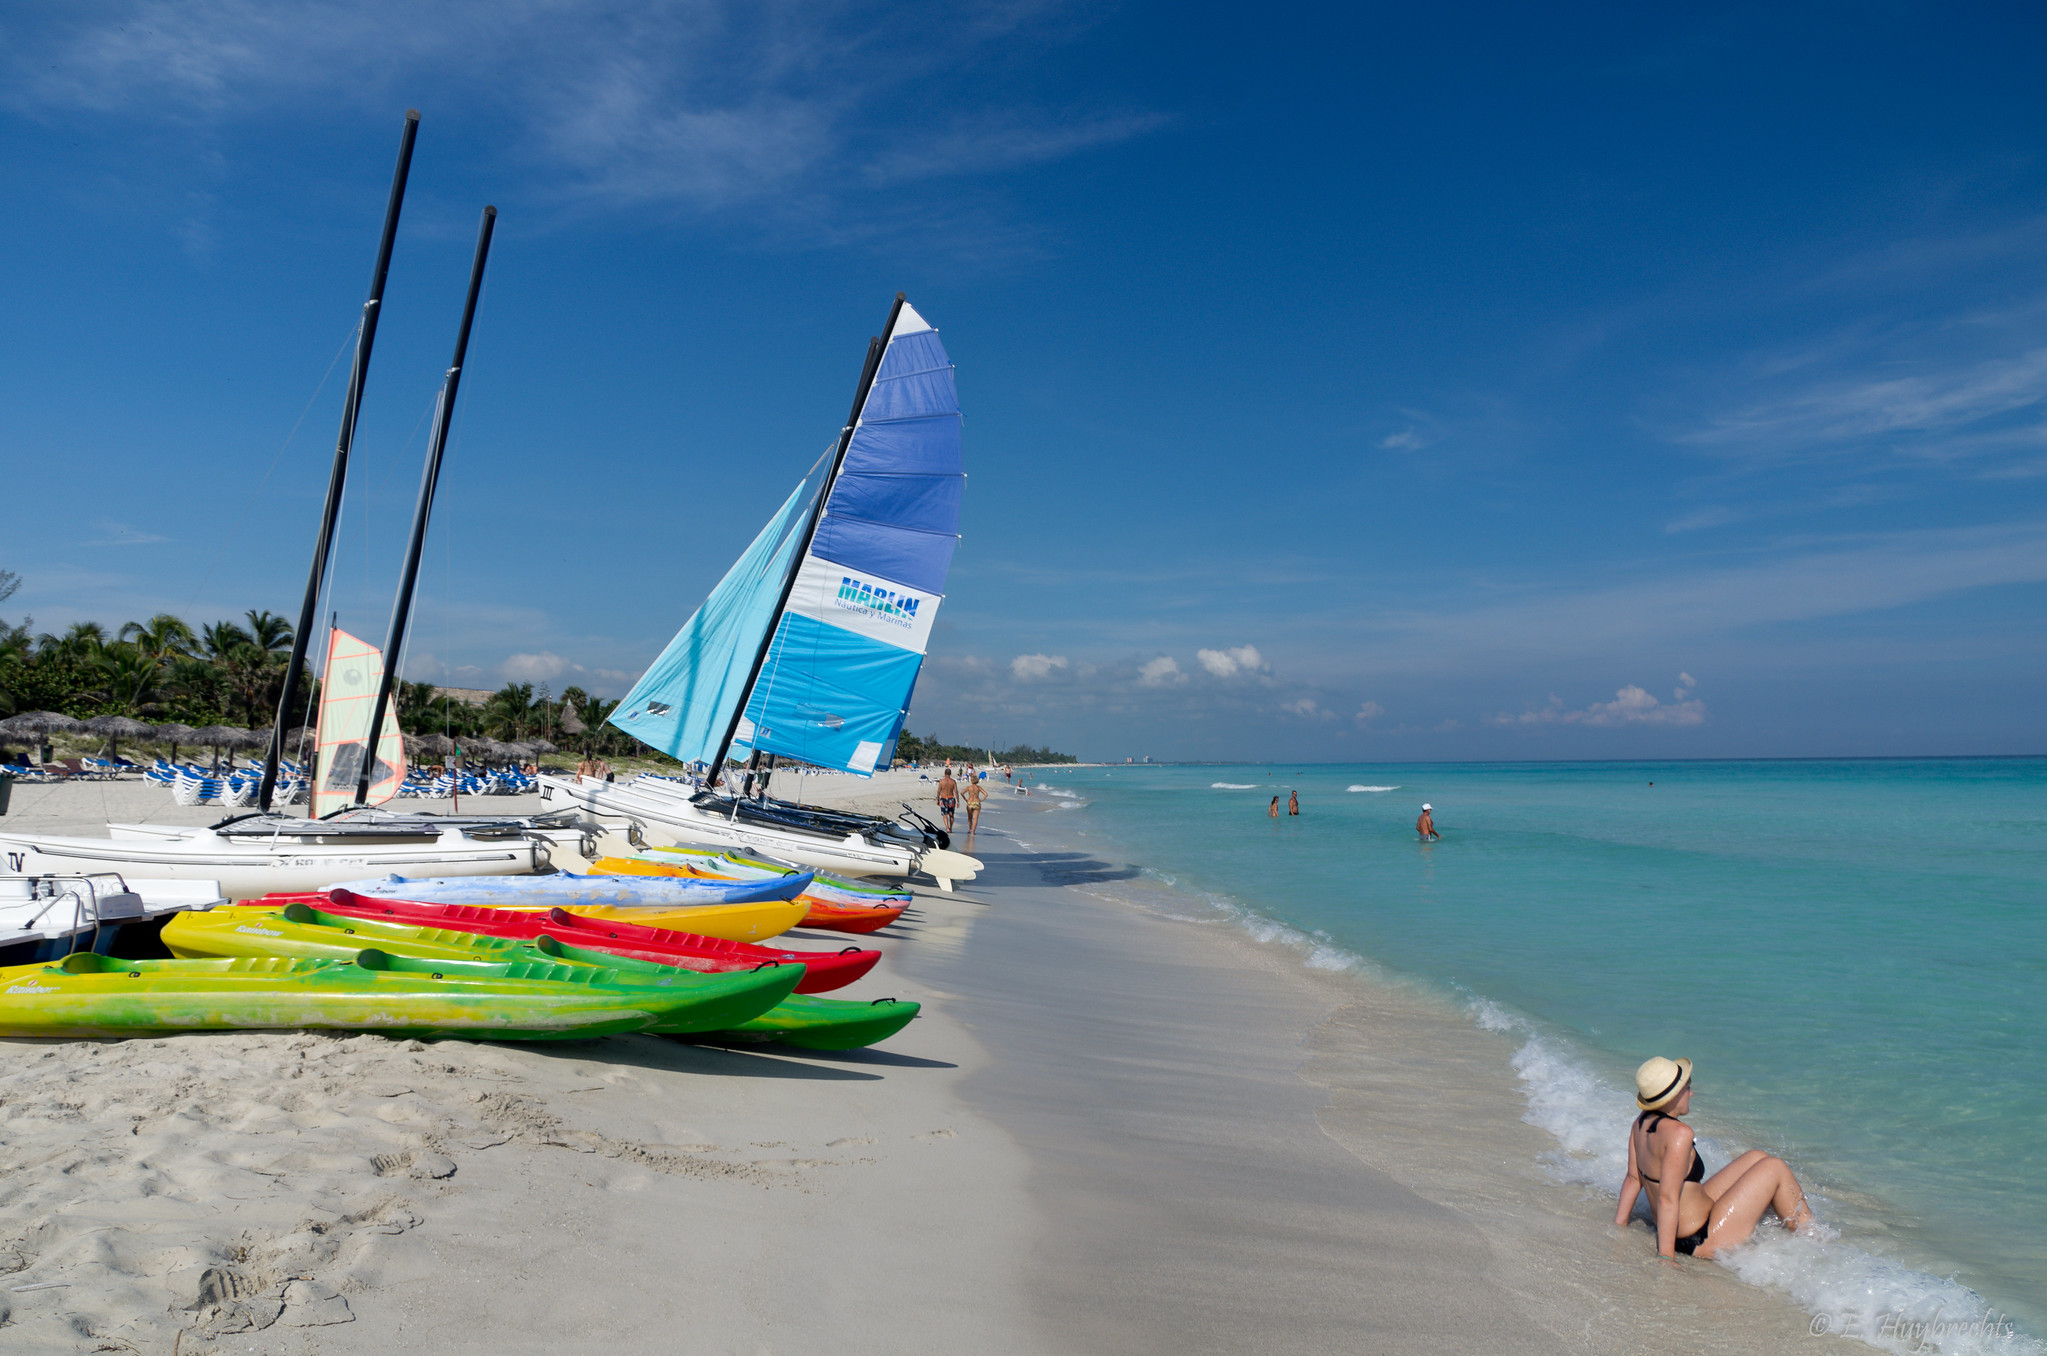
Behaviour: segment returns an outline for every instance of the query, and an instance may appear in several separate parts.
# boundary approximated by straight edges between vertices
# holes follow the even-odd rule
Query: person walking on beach
[[[1298,816],[1300,813],[1297,790],[1290,790],[1288,800],[1288,816]]]
[[[977,778],[970,778],[963,792],[967,818],[968,839],[971,843],[978,829],[978,819],[988,794],[984,781]]]
[[[1747,1240],[1766,1211],[1774,1210],[1785,1228],[1795,1232],[1813,1220],[1796,1177],[1783,1161],[1760,1150],[1749,1150],[1708,1178],[1691,1129],[1680,1120],[1692,1108],[1692,1061],[1655,1056],[1637,1069],[1637,1104],[1641,1111],[1628,1134],[1628,1161],[1614,1223],[1626,1229],[1638,1197],[1647,1189],[1655,1222],[1657,1255],[1669,1261],[1682,1254],[1707,1258]]]
[[[1440,835],[1436,830],[1433,823],[1431,805],[1425,803],[1422,808],[1416,824],[1417,832],[1423,842],[1439,840]]]
[[[955,809],[957,801],[958,785],[948,764],[936,787],[936,805],[943,818],[945,830],[949,833],[953,830]]]
[[[1276,793],[1272,798],[1268,811],[1268,817],[1276,820],[1279,816],[1279,798]]]

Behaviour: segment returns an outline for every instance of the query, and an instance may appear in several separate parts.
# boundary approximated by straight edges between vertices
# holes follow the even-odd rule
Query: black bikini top
[[[1684,1180],[1690,1182],[1702,1182],[1705,1174],[1703,1160],[1695,1144],[1692,1163],[1689,1172]],[[1638,1126],[1647,1121],[1644,1132],[1653,1132],[1663,1120],[1674,1119],[1659,1111],[1646,1111],[1638,1119]],[[1637,1173],[1646,1181],[1660,1186],[1660,1178],[1651,1176],[1641,1170],[1638,1163]]]

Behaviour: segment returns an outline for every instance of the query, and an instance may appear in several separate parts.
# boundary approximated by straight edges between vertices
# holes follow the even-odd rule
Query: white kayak
[[[107,950],[123,926],[151,921],[183,910],[203,910],[227,903],[215,882],[206,880],[127,879],[110,872],[102,875],[0,877],[0,965],[28,964],[55,959],[74,950]]]
[[[794,899],[812,880],[808,872],[771,882],[727,882],[659,876],[587,876],[555,871],[546,875],[447,879],[415,878],[393,875],[377,879],[347,882],[333,886],[365,897],[449,904],[512,907],[553,907],[600,906],[655,909],[677,909]]]
[[[145,825],[109,825],[116,836],[91,838],[0,832],[0,870],[9,875],[87,875],[115,873],[132,878],[217,882],[220,893],[231,900],[322,890],[340,881],[393,872],[455,876],[510,875],[549,868],[549,845],[530,836],[475,837],[459,829],[349,829],[310,820],[263,820],[197,828]]]

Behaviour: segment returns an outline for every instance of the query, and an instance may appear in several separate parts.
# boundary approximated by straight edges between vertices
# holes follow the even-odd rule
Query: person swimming
[[[1629,1131],[1627,1173],[1622,1184],[1615,1225],[1626,1229],[1638,1196],[1648,1188],[1655,1225],[1658,1255],[1671,1261],[1679,1254],[1708,1257],[1747,1240],[1767,1209],[1774,1209],[1786,1228],[1796,1231],[1813,1218],[1795,1176],[1783,1161],[1760,1150],[1750,1150],[1708,1178],[1691,1129],[1679,1119],[1691,1110],[1692,1061],[1657,1056],[1643,1063],[1636,1074],[1638,1114]]]

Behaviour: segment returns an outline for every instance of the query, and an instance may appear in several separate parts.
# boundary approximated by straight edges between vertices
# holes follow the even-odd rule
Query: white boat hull
[[[130,879],[117,874],[96,875],[0,877],[0,964],[24,964],[102,943],[124,924],[139,923],[184,910],[204,910],[228,903],[213,880]]]
[[[288,837],[232,837],[204,829],[142,833],[135,830],[160,826],[125,826],[121,837],[85,838],[0,833],[0,875],[86,875],[114,872],[126,877],[218,882],[219,893],[231,900],[253,899],[272,892],[318,891],[338,882],[385,874],[453,876],[520,874],[549,866],[548,846],[531,840],[480,840],[452,831],[425,840],[321,842]]]
[[[928,852],[905,844],[878,843],[860,834],[847,834],[843,839],[735,820],[707,812],[689,802],[690,789],[677,785],[672,793],[639,782],[620,784],[543,776],[539,778],[541,799],[561,808],[576,806],[603,819],[636,822],[650,842],[658,843],[665,831],[683,844],[745,849],[805,867],[849,877],[906,877],[919,869]],[[935,879],[948,891],[956,880],[971,879],[977,862],[960,854],[945,853],[943,865],[958,871]]]

